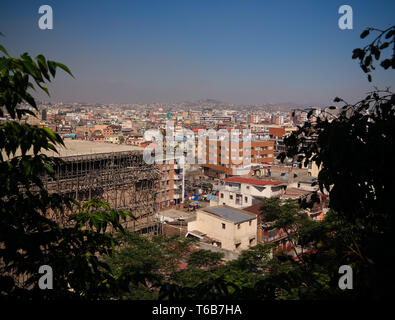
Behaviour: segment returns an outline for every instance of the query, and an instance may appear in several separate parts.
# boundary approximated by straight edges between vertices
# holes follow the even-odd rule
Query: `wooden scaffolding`
[[[93,199],[102,200],[108,202],[112,209],[126,210],[131,212],[135,219],[128,217],[123,225],[127,230],[139,232],[145,234],[157,234],[160,230],[160,226],[155,217],[158,211],[157,194],[160,178],[159,168],[155,164],[149,165],[144,162],[142,151],[125,151],[123,152],[101,153],[62,157],[65,163],[55,169],[55,179],[48,177],[44,178],[47,190],[61,194],[83,202]]]

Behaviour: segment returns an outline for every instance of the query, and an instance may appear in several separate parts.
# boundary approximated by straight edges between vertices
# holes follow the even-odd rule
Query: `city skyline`
[[[18,56],[26,51],[34,56],[43,53],[50,59],[62,62],[70,67],[76,79],[58,72],[56,84],[49,86],[51,98],[38,94],[39,100],[112,104],[176,103],[210,98],[237,104],[286,104],[326,106],[332,103],[336,95],[352,102],[375,86],[382,88],[395,85],[393,77],[378,69],[373,74],[373,82],[369,83],[356,61],[351,59],[353,49],[364,45],[367,41],[359,38],[360,33],[367,27],[385,28],[390,25],[391,13],[395,8],[395,4],[389,0],[376,3],[347,2],[353,9],[353,30],[340,30],[338,26],[339,7],[345,3],[338,1],[322,4],[306,1],[296,4],[289,2],[279,4],[271,1],[250,1],[239,3],[234,1],[196,2],[122,1],[101,3],[66,1],[47,2],[53,7],[54,30],[40,30],[38,26],[38,9],[43,3],[39,1],[4,1],[0,22],[0,30],[5,36],[0,39],[11,55]]]

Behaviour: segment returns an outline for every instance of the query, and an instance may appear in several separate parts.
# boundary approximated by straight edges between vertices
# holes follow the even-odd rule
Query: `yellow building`
[[[203,209],[197,211],[195,220],[188,222],[188,234],[192,236],[202,237],[203,236],[210,238],[212,245],[228,250],[238,252],[246,249],[257,244],[257,217],[246,211],[226,206],[217,206]]]

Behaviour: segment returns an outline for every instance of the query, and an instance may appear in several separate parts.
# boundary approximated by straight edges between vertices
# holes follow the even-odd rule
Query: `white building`
[[[286,184],[275,181],[247,178],[235,177],[231,177],[224,180],[224,184],[222,185],[214,186],[214,190],[218,190],[218,196],[214,199],[210,199],[210,206],[225,205],[237,208],[244,208],[255,204],[255,198],[269,198],[279,196],[285,192]]]

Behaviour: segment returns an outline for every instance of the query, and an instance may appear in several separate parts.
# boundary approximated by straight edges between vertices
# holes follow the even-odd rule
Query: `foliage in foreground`
[[[42,54],[33,59],[26,52],[19,58],[11,57],[4,47],[0,46],[0,117],[7,115],[12,119],[0,124],[0,294],[5,297],[50,299],[59,298],[93,298],[100,297],[110,289],[114,282],[108,267],[99,257],[105,255],[111,255],[116,242],[112,235],[106,232],[106,226],[112,226],[116,231],[123,232],[119,220],[129,213],[110,210],[107,203],[93,200],[82,205],[59,194],[47,192],[41,177],[47,175],[53,178],[55,167],[63,163],[59,158],[46,156],[42,151],[51,150],[56,152],[56,148],[64,146],[61,137],[47,128],[36,127],[20,121],[24,115],[34,115],[37,110],[36,103],[30,92],[38,88],[48,93],[46,83],[52,80],[59,67],[71,75],[70,70],[63,64],[46,59]],[[43,265],[50,265],[53,270],[53,290],[42,290],[38,289],[39,269]],[[22,103],[30,104],[30,108],[21,108]],[[72,215],[65,214],[73,211]],[[64,223],[58,224],[59,219]]]

